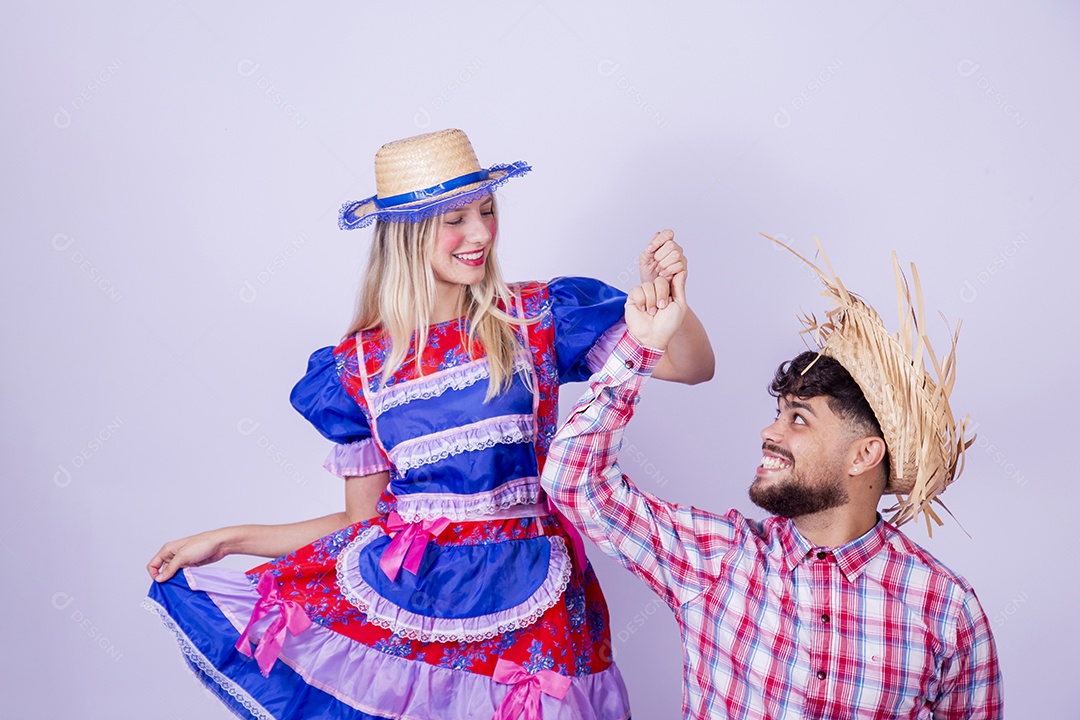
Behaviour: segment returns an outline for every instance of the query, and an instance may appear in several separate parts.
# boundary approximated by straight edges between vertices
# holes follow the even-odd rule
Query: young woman
[[[464,132],[449,130],[390,143],[376,154],[377,196],[343,207],[341,225],[349,229],[377,222],[356,318],[341,344],[316,351],[291,397],[293,405],[336,445],[325,466],[345,479],[346,511],[291,525],[229,527],[166,543],[147,566],[154,581],[147,604],[173,630],[192,669],[238,716],[262,718],[545,718],[625,718],[630,714],[625,688],[611,657],[606,605],[578,536],[549,506],[539,486],[540,469],[556,427],[559,384],[586,379],[621,335],[625,294],[598,281],[580,278],[507,285],[496,262],[497,213],[493,190],[530,169],[524,162],[482,169]],[[712,377],[713,353],[700,322],[689,313],[656,376],[697,383]],[[668,231],[657,234],[641,257],[643,282],[685,271],[683,252]],[[245,573],[198,568],[233,552],[276,558]]]

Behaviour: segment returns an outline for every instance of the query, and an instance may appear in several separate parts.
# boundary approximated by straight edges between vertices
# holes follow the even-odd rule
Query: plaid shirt
[[[726,516],[668,503],[638,489],[617,467],[617,453],[639,391],[661,356],[625,334],[553,442],[543,475],[544,487],[567,517],[603,550],[645,581],[674,610],[685,645],[683,714],[687,718],[778,719],[839,718],[1001,718],[1001,682],[994,642],[986,616],[969,584],[882,520],[868,534],[838,548],[815,547],[800,535],[790,520],[774,516],[760,523],[731,510]]]

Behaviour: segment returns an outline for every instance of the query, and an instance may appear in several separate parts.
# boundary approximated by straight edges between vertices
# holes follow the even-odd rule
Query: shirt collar
[[[805,559],[810,555],[813,547],[797,530],[790,518],[778,518],[780,525],[780,539],[784,562],[785,570],[791,572]]]
[[[888,539],[888,526],[878,514],[876,525],[863,536],[836,548],[815,547],[799,533],[790,519],[784,519],[780,532],[780,537],[786,571],[792,571],[802,562],[814,556],[817,552],[824,551],[832,554],[838,567],[848,581],[853,583],[870,561],[882,550]]]

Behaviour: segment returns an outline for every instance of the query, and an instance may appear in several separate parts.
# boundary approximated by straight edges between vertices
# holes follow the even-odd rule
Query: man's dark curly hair
[[[850,424],[853,432],[884,438],[878,422],[862,391],[850,374],[839,362],[828,356],[818,357],[817,353],[807,351],[780,365],[769,387],[770,394],[778,398],[789,394],[803,399],[825,396],[829,407],[836,415]],[[884,467],[889,468],[887,456],[884,460]],[[804,375],[803,372],[812,362],[812,366]]]

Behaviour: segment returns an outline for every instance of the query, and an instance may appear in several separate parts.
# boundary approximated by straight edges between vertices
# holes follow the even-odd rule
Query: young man
[[[800,718],[1001,718],[1002,702],[996,651],[987,619],[970,585],[877,515],[882,493],[907,493],[893,521],[903,522],[923,512],[936,519],[929,502],[953,479],[964,448],[963,422],[958,433],[947,403],[952,383],[952,352],[938,366],[946,374],[933,383],[913,356],[924,352],[914,326],[888,337],[878,315],[836,280],[821,274],[838,307],[822,325],[807,320],[822,346],[822,353],[805,353],[780,366],[771,387],[779,402],[776,420],[762,431],[763,458],[750,489],[751,499],[774,516],[760,523],[732,510],[723,515],[665,502],[638,489],[617,467],[617,451],[638,394],[685,313],[685,271],[669,286],[664,280],[633,290],[625,305],[628,330],[555,439],[543,473],[543,485],[563,513],[606,552],[644,580],[675,612],[685,646],[683,715],[687,718],[789,719]]]

